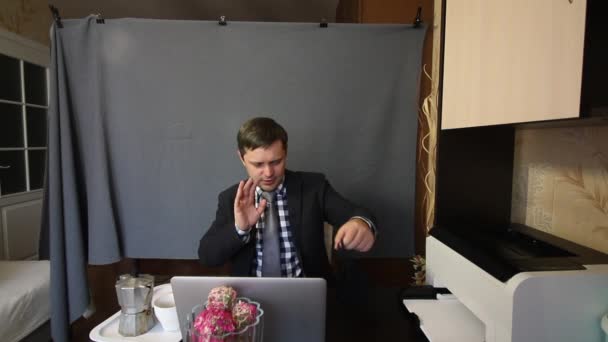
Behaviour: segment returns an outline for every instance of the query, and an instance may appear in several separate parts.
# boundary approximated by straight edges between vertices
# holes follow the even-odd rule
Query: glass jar
[[[236,297],[236,302],[241,301],[255,305],[257,314],[254,322],[236,331],[218,335],[204,334],[198,331],[194,326],[195,319],[205,310],[207,303],[196,305],[188,316],[186,322],[184,342],[261,342],[263,339],[263,320],[264,312],[258,302],[252,301],[244,297]]]

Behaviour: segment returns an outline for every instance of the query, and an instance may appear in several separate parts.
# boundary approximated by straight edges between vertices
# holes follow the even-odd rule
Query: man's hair
[[[237,141],[239,152],[243,157],[247,149],[253,150],[260,147],[267,148],[277,140],[281,141],[285,150],[287,150],[288,135],[284,128],[271,118],[261,117],[256,117],[245,122],[240,128],[237,135]]]

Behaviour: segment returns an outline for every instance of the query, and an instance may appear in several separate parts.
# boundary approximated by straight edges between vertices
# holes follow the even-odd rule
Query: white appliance
[[[418,314],[422,329],[431,342],[451,341],[522,342],[562,341],[566,342],[603,341],[601,318],[608,310],[608,256],[604,254],[520,225],[512,225],[508,229],[500,230],[435,228],[426,241],[427,271],[427,281],[435,287],[446,287],[454,295],[452,299],[405,301],[409,311]],[[449,310],[453,310],[458,305],[457,315],[445,315]]]

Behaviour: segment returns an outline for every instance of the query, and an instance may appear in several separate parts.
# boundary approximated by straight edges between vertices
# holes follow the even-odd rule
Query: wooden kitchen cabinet
[[[583,74],[583,57],[587,0],[445,0],[443,31],[444,36],[443,57],[443,73],[441,93],[441,129],[447,129],[550,120],[579,117],[581,108],[581,90]]]

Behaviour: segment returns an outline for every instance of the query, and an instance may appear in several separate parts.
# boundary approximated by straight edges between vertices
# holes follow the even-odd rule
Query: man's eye
[[[253,163],[254,167],[258,168],[262,166],[264,164],[260,163]]]

